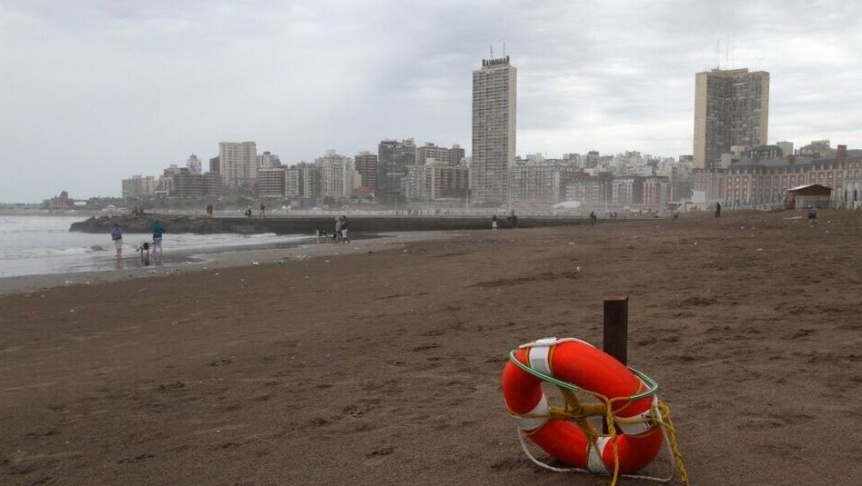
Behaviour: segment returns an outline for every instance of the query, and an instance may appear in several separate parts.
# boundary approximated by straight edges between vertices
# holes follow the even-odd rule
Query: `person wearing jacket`
[[[121,260],[122,256],[122,247],[123,243],[122,238],[122,229],[118,223],[114,223],[112,227],[111,233],[111,237],[116,249],[116,256],[117,260]]]
[[[162,246],[162,241],[163,235],[165,231],[158,219],[153,222],[153,244],[152,253],[154,257],[160,257],[163,251]]]

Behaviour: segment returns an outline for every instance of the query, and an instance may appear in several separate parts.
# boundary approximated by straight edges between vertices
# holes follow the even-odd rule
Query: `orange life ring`
[[[655,419],[661,420],[654,394],[630,400],[624,398],[637,396],[645,390],[644,382],[628,368],[606,353],[581,340],[548,338],[522,346],[513,353],[503,372],[502,386],[505,402],[510,413],[514,416],[520,430],[544,451],[571,466],[603,474],[610,474],[614,471],[615,453],[619,460],[619,474],[631,474],[647,466],[659,453],[663,443],[663,432]],[[594,445],[579,426],[566,418],[551,418],[548,400],[541,387],[542,379],[524,370],[521,366],[609,399],[617,430],[615,450],[609,435],[599,435]]]

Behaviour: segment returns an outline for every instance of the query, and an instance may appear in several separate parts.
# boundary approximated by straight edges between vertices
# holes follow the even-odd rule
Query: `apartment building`
[[[344,198],[348,198],[352,195],[354,187],[354,182],[356,181],[354,163],[350,157],[339,155],[333,150],[328,150],[324,156],[316,159],[315,164],[319,171],[320,183],[320,197],[331,197],[337,199]]]
[[[652,209],[659,210],[664,209],[670,200],[671,190],[671,185],[670,178],[665,176],[648,176],[643,179],[642,191],[642,206]]]
[[[502,58],[482,60],[482,68],[473,72],[472,123],[472,155],[470,171],[471,203],[479,205],[500,206],[510,204],[509,171],[515,166],[516,141],[517,69],[509,63],[511,59],[507,56]]]
[[[190,154],[189,158],[187,159],[186,166],[191,174],[195,174],[199,175],[203,173],[202,168],[202,161],[194,154]]]
[[[839,145],[834,156],[829,158],[793,156],[777,159],[745,159],[734,162],[726,169],[694,170],[694,189],[705,194],[707,203],[720,202],[726,207],[745,207],[778,206],[785,200],[787,189],[810,184],[819,184],[832,189],[833,204],[837,207],[847,207],[858,201],[858,193],[853,193],[856,187],[854,181],[862,179],[862,150],[847,150],[846,146]]]
[[[265,198],[283,198],[285,195],[285,182],[286,180],[284,168],[262,168],[258,170],[257,191],[258,196]]]
[[[424,165],[430,161],[443,161],[448,163],[449,157],[449,149],[445,147],[440,147],[433,143],[430,142],[416,148],[416,165]]]
[[[391,205],[407,196],[403,192],[403,179],[407,176],[408,167],[416,165],[416,147],[414,142],[412,138],[400,141],[389,139],[381,141],[378,145],[378,157],[376,194],[378,199],[385,204]]]
[[[205,197],[212,198],[220,196],[224,194],[224,184],[221,176],[217,173],[208,172],[203,174],[203,196]]]
[[[469,180],[469,172],[466,167],[458,166],[450,166],[447,161],[433,161],[425,165],[417,165],[408,167],[408,172],[403,181],[403,191],[408,201],[424,201],[428,202],[446,199],[456,199],[463,200],[466,196]]]
[[[632,208],[643,204],[643,184],[644,178],[639,176],[627,176],[625,177],[614,178],[611,184],[611,193],[610,204],[616,208]]]
[[[202,198],[204,194],[203,179],[203,175],[194,173],[187,167],[183,167],[172,175],[173,182],[171,190],[169,195],[173,197],[184,198]]]
[[[714,169],[720,161],[722,155],[733,151],[767,144],[768,134],[769,94],[770,74],[762,71],[750,72],[746,69],[723,70],[715,69],[696,74],[694,132],[694,159],[693,168],[698,169]]]
[[[123,198],[135,198],[148,197],[152,196],[156,188],[156,179],[152,176],[133,175],[131,178],[121,180],[122,188],[121,194]]]
[[[453,146],[449,149],[448,154],[448,165],[453,166],[459,166],[465,158],[466,154],[465,149],[458,144],[453,144]]]
[[[529,164],[519,165],[510,170],[511,188],[511,200],[513,204],[522,203],[539,203],[551,205],[566,200],[566,185],[577,180],[585,175],[582,170],[570,164],[560,162],[559,164]]]
[[[368,151],[360,151],[354,158],[355,167],[361,178],[361,187],[365,187],[368,191],[372,193],[376,192],[377,188],[378,158],[378,154],[373,154]]]
[[[259,164],[256,148],[256,143],[252,141],[238,142],[219,142],[218,171],[221,175],[226,186],[233,189],[240,189],[253,190],[257,179]]]
[[[612,204],[612,192],[614,176],[612,172],[600,172],[595,176],[588,176],[585,174],[566,184],[565,188],[566,194],[566,200],[571,200],[578,201],[588,207],[597,207],[601,206],[608,207]]]

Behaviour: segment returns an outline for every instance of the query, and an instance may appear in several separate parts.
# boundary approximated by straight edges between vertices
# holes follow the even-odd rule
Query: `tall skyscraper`
[[[257,178],[258,168],[258,159],[255,142],[242,142],[238,143],[228,142],[220,142],[219,147],[219,173],[221,174],[226,186],[231,188],[248,189],[252,189]]]
[[[376,192],[377,186],[378,158],[378,154],[373,154],[367,151],[362,151],[354,157],[356,171],[361,175],[362,186],[366,188],[371,192]]]
[[[416,165],[416,145],[411,137],[402,141],[398,141],[389,139],[381,141],[378,146],[377,184],[376,191],[377,198],[386,205],[395,205],[399,201],[403,201],[406,196],[403,186],[403,180],[407,175],[409,166]]]
[[[750,72],[746,69],[724,70],[715,69],[696,74],[694,145],[694,158],[693,169],[710,169],[720,161],[722,154],[730,153],[734,147],[749,148],[767,144],[768,135],[769,73],[761,71]]]
[[[472,159],[470,168],[471,188],[471,198],[474,204],[491,205],[504,205],[509,203],[509,170],[515,165],[516,135],[516,115],[517,69],[510,64],[509,56],[503,58],[483,60],[481,69],[473,71],[472,134]]]

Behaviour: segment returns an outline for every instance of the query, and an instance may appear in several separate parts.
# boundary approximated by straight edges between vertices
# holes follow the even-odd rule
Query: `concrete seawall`
[[[125,215],[121,216],[97,216],[71,225],[70,231],[93,233],[109,233],[113,223],[119,223],[124,231],[136,233],[151,231],[152,220],[159,219],[168,233],[195,233],[199,234],[232,233],[252,234],[259,233],[292,234],[312,234],[318,229],[326,230],[330,232],[334,231],[334,216],[266,217],[218,217],[214,218],[191,216],[181,216],[148,214],[140,216]],[[434,231],[490,229],[491,221],[486,217],[376,216],[350,215],[349,220],[350,231],[356,233],[374,233],[412,231]],[[518,217],[518,228],[580,225],[589,222],[583,218],[529,217]],[[506,219],[502,218],[499,226],[505,229],[508,225]]]

